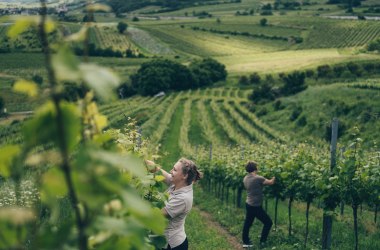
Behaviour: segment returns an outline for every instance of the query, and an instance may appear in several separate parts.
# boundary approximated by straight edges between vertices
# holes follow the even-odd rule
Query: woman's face
[[[178,161],[173,167],[171,171],[170,172],[172,176],[172,182],[175,184],[183,182],[181,181],[185,182],[187,176],[184,175],[182,169],[182,163]]]

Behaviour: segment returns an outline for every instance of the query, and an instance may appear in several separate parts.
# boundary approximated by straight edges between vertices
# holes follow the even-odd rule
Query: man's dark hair
[[[249,161],[246,165],[246,167],[245,167],[247,172],[249,173],[253,172],[257,170],[257,163],[253,161]]]

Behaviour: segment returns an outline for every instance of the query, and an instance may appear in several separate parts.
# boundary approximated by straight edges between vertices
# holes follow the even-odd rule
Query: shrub
[[[303,111],[302,107],[295,107],[295,108],[289,118],[290,121],[295,121],[299,116],[302,112]]]
[[[302,91],[306,89],[307,85],[305,83],[305,74],[304,72],[294,71],[294,72],[287,75],[282,78],[284,82],[284,84],[280,90],[283,95],[291,95]]]
[[[261,80],[261,78],[257,72],[252,73],[249,77],[249,79],[250,83],[255,84],[259,84]]]
[[[248,85],[249,84],[249,80],[247,76],[244,75],[240,77],[238,83],[241,85]]]
[[[379,51],[380,53],[380,39],[379,39],[372,41],[368,44],[367,49],[369,51]]]
[[[43,77],[39,75],[33,75],[32,80],[39,85],[42,85],[43,81]]]
[[[117,28],[120,34],[124,33],[124,32],[128,27],[128,25],[124,22],[119,22],[117,26]]]
[[[328,65],[322,65],[317,67],[317,74],[318,78],[322,78],[326,77],[331,76],[332,71],[330,66]]]
[[[62,98],[63,98],[68,101],[72,101],[74,102],[84,98],[85,94],[88,92],[88,88],[84,86],[80,86],[74,83],[72,83],[66,82],[68,83],[64,83],[64,89],[62,93],[61,92]]]
[[[201,72],[206,71],[212,83],[223,80],[225,80],[227,76],[227,72],[224,65],[220,63],[214,59],[210,58],[206,58],[201,61],[196,61],[190,64],[190,70],[194,72]],[[197,78],[197,74],[194,74],[195,78]],[[201,87],[201,83],[200,81],[200,85]]]
[[[364,63],[362,66],[365,71],[369,73],[371,73],[375,72],[376,67],[375,63],[371,62],[367,62],[369,63]]]
[[[277,100],[273,103],[273,107],[275,111],[281,110],[285,108],[286,107],[282,104],[281,100]]]
[[[3,99],[0,95],[0,115],[3,114],[5,104]]]
[[[306,77],[310,78],[314,76],[315,72],[313,69],[309,69],[305,71],[305,73]]]
[[[266,26],[267,24],[267,19],[266,18],[262,18],[260,21],[260,25],[262,26]]]
[[[273,85],[267,82],[264,82],[258,85],[255,85],[252,93],[249,97],[253,102],[257,103],[269,101],[274,100],[276,96],[275,92],[273,88]]]
[[[356,76],[353,74],[347,69],[346,70],[342,72],[341,77],[341,78],[350,79],[354,79]]]
[[[268,112],[267,108],[265,107],[261,108],[261,109],[257,111],[256,115],[259,117],[266,115]]]
[[[275,82],[274,77],[270,74],[266,74],[265,77],[265,81],[268,83],[273,84]]]
[[[296,125],[302,127],[303,127],[307,124],[307,120],[305,116],[304,115],[302,116],[297,120]]]
[[[333,70],[335,77],[340,77],[342,73],[343,73],[346,68],[345,66],[339,65],[335,65],[334,67],[333,65]]]
[[[363,72],[361,66],[358,64],[353,62],[349,62],[347,65],[348,70],[353,74],[357,76],[361,76]]]
[[[121,99],[123,99],[134,95],[137,94],[136,89],[135,89],[130,85],[132,84],[126,83],[122,83],[117,90],[118,97]]]
[[[263,10],[260,14],[260,15],[265,16],[273,15],[272,11],[270,10]]]
[[[351,107],[345,103],[343,102],[339,102],[334,105],[336,105],[335,108],[335,112],[334,112],[336,116],[347,116],[350,111],[351,111]]]

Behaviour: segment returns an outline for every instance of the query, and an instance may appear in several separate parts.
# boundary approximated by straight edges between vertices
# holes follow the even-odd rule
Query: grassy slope
[[[337,117],[341,123],[341,128],[345,126],[344,134],[342,139],[347,139],[351,136],[349,129],[357,125],[362,132],[362,138],[369,141],[380,140],[379,132],[380,124],[378,117],[380,113],[380,90],[373,90],[350,88],[345,84],[338,83],[336,84],[310,87],[306,90],[294,96],[286,97],[280,99],[284,109],[275,111],[272,103],[261,105],[256,108],[258,114],[263,108],[269,112],[265,115],[260,117],[263,121],[284,134],[289,134],[296,138],[318,138],[323,139],[326,135],[326,128],[330,123],[333,117]],[[295,121],[291,121],[290,117],[295,109],[301,107],[303,111]],[[297,124],[303,115],[306,118],[307,124],[303,126]]]

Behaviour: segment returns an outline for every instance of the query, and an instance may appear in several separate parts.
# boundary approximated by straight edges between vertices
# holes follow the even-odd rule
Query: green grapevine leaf
[[[113,93],[115,88],[119,85],[120,81],[116,74],[109,70],[99,66],[92,64],[81,64],[79,67],[82,74],[82,77],[86,84],[95,90],[96,93],[101,97],[105,99],[109,99],[113,97]]]

